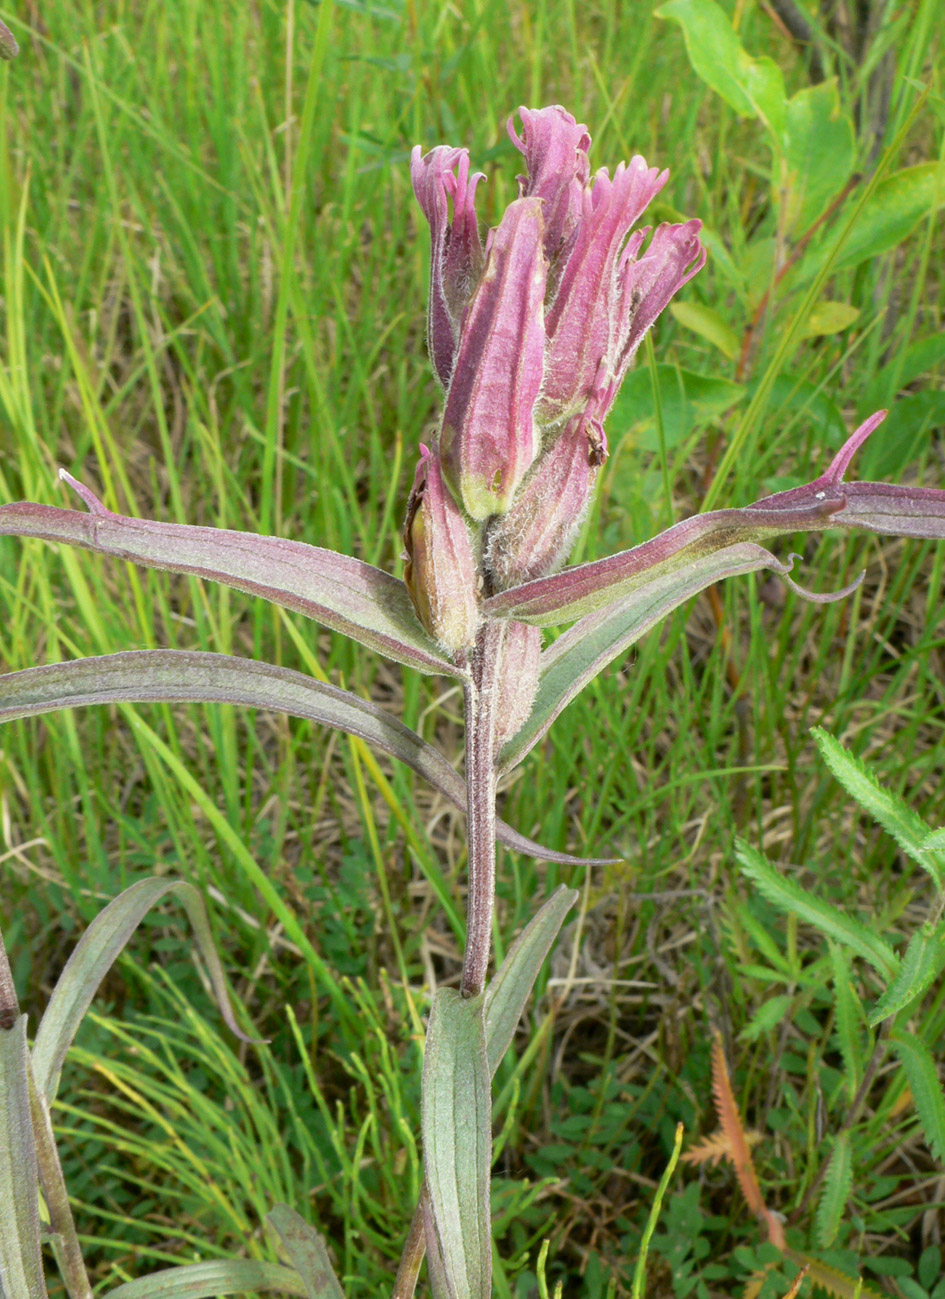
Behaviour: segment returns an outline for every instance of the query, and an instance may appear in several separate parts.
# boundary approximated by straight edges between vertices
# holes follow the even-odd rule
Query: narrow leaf
[[[0,1028],[0,1292],[10,1299],[46,1299],[41,1256],[38,1202],[38,1174],[29,1103],[27,1056],[26,1017],[21,1014],[10,1028]]]
[[[852,1100],[860,1084],[866,1064],[861,1033],[866,1018],[858,995],[851,979],[847,953],[841,945],[830,941],[830,953],[833,976],[836,1039],[843,1059],[848,1097]]]
[[[903,956],[901,968],[871,1011],[869,1017],[869,1025],[873,1026],[904,1009],[918,997],[925,993],[938,978],[945,966],[945,921],[939,921],[937,925],[929,922],[913,935]]]
[[[307,1299],[310,1293],[302,1279],[293,1269],[263,1261],[225,1259],[177,1266],[159,1271],[126,1283],[106,1292],[106,1299],[214,1299],[218,1296],[251,1292],[279,1292]]]
[[[928,1047],[921,1039],[903,1029],[896,1029],[890,1039],[903,1066],[913,1097],[916,1109],[928,1144],[933,1153],[940,1161],[945,1162],[945,1098],[935,1059]]]
[[[836,940],[864,959],[888,980],[899,970],[899,960],[892,947],[860,921],[846,914],[837,907],[805,891],[795,880],[781,874],[767,858],[743,841],[737,839],[735,855],[743,873],[757,885],[764,896],[781,910],[796,915],[828,937]]]
[[[442,988],[436,993],[427,1036],[422,1081],[422,1123],[425,1177],[430,1196],[433,1240],[441,1255],[450,1299],[489,1299],[491,1292],[491,1235],[489,1193],[491,1138],[491,1103],[488,1060],[486,1052],[483,997],[463,998],[457,990]]]
[[[908,805],[903,798],[883,786],[865,762],[853,756],[833,737],[816,726],[811,732],[820,752],[831,772],[851,797],[872,816],[896,841],[902,850],[931,875],[940,893],[945,892],[945,872],[942,853],[929,844],[930,828]]]
[[[90,510],[89,514],[26,502],[0,506],[0,533],[28,536],[80,546],[146,566],[211,579],[301,613],[390,658],[423,672],[462,677],[463,672],[445,658],[417,620],[405,585],[395,577],[360,560],[300,542],[236,531],[141,520],[108,511],[91,491],[62,470],[59,475],[82,496]]]
[[[551,948],[566,915],[578,898],[577,891],[561,885],[543,905],[511,945],[502,964],[486,989],[484,1004],[486,1046],[490,1077],[494,1074],[512,1041],[516,1028],[543,962]]]
[[[825,1249],[829,1248],[835,1240],[843,1218],[852,1188],[852,1156],[849,1131],[845,1131],[836,1136],[815,1217],[815,1229],[818,1246]]]
[[[233,1017],[222,968],[215,950],[205,909],[199,891],[186,881],[151,878],[140,881],[126,889],[96,916],[73,951],[53,991],[37,1032],[32,1054],[33,1071],[37,1089],[47,1105],[51,1105],[56,1095],[63,1062],[80,1024],[102,981],[148,911],[170,893],[176,894],[184,906],[190,920],[199,951],[207,968],[218,1006],[228,1027],[244,1041],[251,1041],[239,1029]]]
[[[766,1208],[760,1188],[738,1106],[732,1089],[720,1035],[716,1031],[712,1049],[712,1076],[713,1092],[719,1124],[726,1138],[728,1154],[734,1166],[740,1188],[750,1211],[757,1217],[766,1215]]]
[[[0,721],[71,707],[120,702],[217,702],[283,712],[354,734],[408,765],[461,810],[466,808],[465,782],[437,750],[379,707],[348,692],[289,669],[225,655],[195,651],[150,650],[125,652],[39,667],[0,676]],[[583,859],[545,849],[498,820],[497,839],[511,849],[536,858],[568,864],[582,864]]]
[[[286,1204],[276,1204],[265,1219],[277,1233],[291,1262],[306,1286],[309,1299],[344,1299],[343,1292],[331,1265],[325,1245],[320,1235],[294,1210]]]
[[[863,1283],[861,1278],[851,1278],[832,1267],[806,1254],[786,1246],[783,1251],[786,1256],[799,1267],[807,1269],[807,1276],[815,1287],[819,1287],[837,1299],[884,1299],[883,1295]]]

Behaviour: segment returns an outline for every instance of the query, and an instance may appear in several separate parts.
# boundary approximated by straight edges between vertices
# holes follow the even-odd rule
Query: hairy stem
[[[421,1265],[424,1258],[426,1249],[424,1219],[424,1203],[428,1193],[424,1184],[408,1233],[407,1239],[402,1254],[391,1299],[413,1299]]]
[[[490,955],[495,890],[496,828],[495,800],[496,792],[495,715],[498,667],[505,630],[504,623],[488,622],[481,627],[470,662],[471,678],[465,691],[465,722],[468,858],[467,933],[461,989],[464,996],[474,996],[483,992]]]

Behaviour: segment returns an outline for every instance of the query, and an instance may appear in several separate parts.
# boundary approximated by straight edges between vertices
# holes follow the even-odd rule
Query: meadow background
[[[944,484],[943,171],[923,212],[830,270],[817,297],[821,315],[790,330],[810,282],[777,275],[792,253],[763,126],[718,97],[692,70],[680,27],[638,0],[377,0],[25,2],[0,12],[22,44],[18,61],[0,66],[0,498],[71,504],[55,473],[62,464],[123,513],[286,535],[398,568],[402,516],[419,443],[435,420],[438,398],[423,340],[429,235],[408,183],[409,148],[463,143],[490,179],[479,191],[480,217],[494,224],[522,167],[504,126],[516,106],[561,102],[592,129],[594,166],[639,153],[672,173],[652,217],[705,221],[710,263],[680,297],[691,310],[661,319],[608,424],[611,454],[576,559],[608,554],[710,504],[742,504],[817,475],[858,420],[882,404],[893,414],[854,467],[858,476]],[[868,569],[863,586],[839,605],[809,606],[777,582],[742,578],[690,603],[574,702],[500,798],[504,818],[554,848],[624,859],[588,874],[500,853],[497,955],[560,881],[581,890],[580,913],[564,932],[496,1086],[496,1295],[535,1295],[538,1248],[548,1239],[547,1279],[586,1299],[627,1293],[644,1221],[680,1119],[691,1142],[713,1131],[711,1032],[720,1031],[766,1195],[808,1247],[886,1294],[921,1299],[938,1279],[945,1184],[894,1060],[883,1063],[849,1132],[850,1181],[839,1212],[818,1212],[819,1182],[873,1047],[870,1034],[837,1044],[835,953],[814,929],[779,914],[739,873],[732,844],[738,834],[812,889],[903,939],[935,912],[928,880],[845,794],[821,762],[808,729],[823,725],[935,826],[945,821],[943,547],[865,536],[800,539],[799,581],[829,591]],[[147,875],[182,875],[206,891],[218,945],[247,1026],[271,1043],[247,1048],[227,1033],[213,1007],[182,913],[171,904],[148,919],[107,982],[69,1060],[56,1112],[65,1169],[90,1267],[101,1289],[168,1263],[235,1253],[276,1258],[261,1221],[274,1199],[290,1202],[327,1236],[348,1296],[387,1294],[422,1176],[416,1142],[423,1024],[432,986],[457,978],[462,948],[463,820],[411,775],[352,741],[288,719],[221,708],[138,706],[70,713],[6,727],[0,735],[0,916],[24,1009],[37,1017],[78,933],[119,890]],[[331,679],[385,705],[456,760],[461,757],[461,700],[450,686],[382,662],[300,618],[231,591],[36,542],[0,541],[0,661],[4,670],[119,649],[170,646],[252,655]],[[874,171],[940,161],[945,143],[939,1],[802,4],[855,129],[857,183],[803,247],[836,237]],[[650,1295],[735,1295],[767,1256],[726,1164],[678,1169],[650,1252]],[[772,5],[725,2],[747,49],[780,65],[790,94],[811,84],[812,62]],[[945,996],[935,987],[922,1007],[921,1034],[941,1047]],[[853,962],[849,979],[864,1002],[876,994],[870,971]]]

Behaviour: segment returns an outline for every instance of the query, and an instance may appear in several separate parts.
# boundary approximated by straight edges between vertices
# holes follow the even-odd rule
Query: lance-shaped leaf
[[[844,484],[843,477],[853,455],[885,417],[885,410],[872,415],[846,442],[826,472],[810,484],[762,499],[749,507],[714,511],[687,519],[633,549],[511,588],[483,602],[486,616],[510,617],[540,625],[560,624],[604,608],[664,574],[684,571],[713,553],[741,542],[759,543],[778,535],[836,527],[857,528],[892,535],[932,539],[945,538],[945,490],[872,483]]]
[[[205,1262],[177,1266],[161,1270],[125,1283],[107,1292],[107,1299],[215,1299],[219,1296],[252,1292],[274,1292],[298,1296],[302,1299],[309,1299],[310,1289],[294,1269],[263,1261],[240,1259],[218,1259]]]
[[[47,1294],[42,1271],[38,1206],[38,1174],[29,1103],[26,1016],[18,1016],[10,1028],[0,1028],[0,1293],[12,1299],[45,1299]]]
[[[788,579],[793,560],[783,563],[761,545],[741,542],[692,560],[684,569],[658,570],[645,584],[633,589],[620,600],[582,618],[541,654],[539,685],[532,710],[524,724],[500,754],[500,771],[507,772],[517,766],[548,730],[561,711],[600,671],[689,598],[724,578],[768,568]],[[826,596],[817,596],[791,583],[800,593],[813,600],[830,600],[848,594],[852,586]]]
[[[211,579],[296,611],[392,659],[426,673],[463,677],[461,670],[447,660],[417,620],[404,584],[392,575],[358,559],[304,543],[243,532],[135,519],[108,511],[92,492],[62,469],[59,476],[77,491],[89,508],[89,514],[26,502],[0,506],[0,532],[71,544],[123,558],[136,564]]]
[[[426,1215],[428,1240],[442,1259],[444,1275],[436,1278],[437,1287],[450,1299],[488,1299],[491,1294],[491,1240],[489,1190],[491,1142],[491,1111],[490,1080],[485,1035],[483,995],[465,998],[456,989],[440,988],[435,997],[425,1048],[422,1087],[422,1123],[425,1177],[430,1197],[430,1213]]]
[[[381,708],[339,688],[318,682],[294,670],[225,655],[195,651],[131,651],[34,668],[0,676],[0,722],[70,707],[109,703],[148,702],[218,702],[276,711],[311,720],[357,736],[408,765],[461,810],[466,811],[466,783],[438,751]],[[604,864],[611,859],[584,859],[548,850],[498,820],[497,839],[511,849],[539,859],[567,864]]]
[[[330,1262],[324,1242],[317,1232],[290,1205],[276,1204],[265,1219],[276,1232],[291,1262],[307,1286],[308,1299],[344,1299],[342,1290]]]

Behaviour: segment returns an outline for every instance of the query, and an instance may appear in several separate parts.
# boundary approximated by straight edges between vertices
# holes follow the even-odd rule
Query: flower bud
[[[452,655],[474,645],[479,621],[478,600],[479,575],[468,526],[459,508],[445,487],[437,457],[421,444],[421,455],[408,503],[404,534],[407,556],[404,573],[404,580],[420,621],[441,646]]]
[[[510,507],[516,488],[537,454],[539,439],[533,411],[542,384],[545,337],[543,307],[547,267],[542,249],[543,224],[540,199],[522,198],[510,204],[489,240],[485,272],[466,312],[445,407],[439,445],[445,479],[470,516],[479,522]]]
[[[519,113],[522,123],[522,138],[515,132],[512,118],[508,123],[508,131],[513,142],[526,158],[527,175],[518,177],[522,196],[538,197],[544,201],[544,245],[547,259],[552,262],[571,234],[582,215],[584,190],[589,178],[588,152],[591,138],[585,125],[576,123],[575,119],[560,106],[552,106],[538,110],[521,107]]]
[[[484,258],[474,205],[475,189],[483,174],[477,173],[470,177],[468,150],[440,146],[423,156],[418,145],[411,155],[411,178],[415,194],[430,224],[432,237],[430,287],[428,309],[428,346],[437,376],[445,389],[449,383],[463,312],[481,276]],[[450,199],[453,206],[452,220],[449,209]]]
[[[598,470],[606,458],[606,440],[599,421],[580,415],[575,417],[543,456],[520,490],[510,512],[491,521],[487,529],[484,548],[484,567],[494,590],[498,592],[553,572],[568,558],[587,509]]]
[[[509,621],[506,625],[497,668],[496,752],[517,733],[530,715],[538,687],[541,643],[541,628],[517,621]]]

